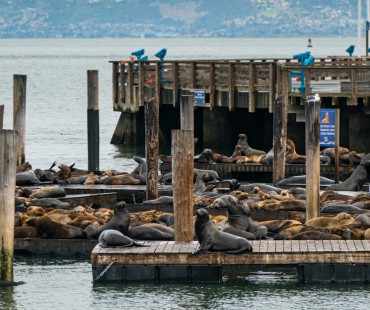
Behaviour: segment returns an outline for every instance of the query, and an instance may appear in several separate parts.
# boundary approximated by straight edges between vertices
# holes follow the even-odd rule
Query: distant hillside
[[[0,0],[0,38],[21,38],[36,37],[43,38],[52,37],[169,37],[177,36],[188,37],[242,37],[285,36],[334,36],[338,35],[345,36],[355,35],[357,30],[357,1],[353,0],[199,0],[63,0]],[[365,16],[365,1],[363,1],[363,16]]]

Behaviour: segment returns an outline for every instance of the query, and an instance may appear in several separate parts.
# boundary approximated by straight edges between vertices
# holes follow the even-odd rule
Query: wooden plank
[[[209,71],[210,79],[210,109],[212,110],[215,106],[215,64],[211,62]]]
[[[332,252],[341,252],[341,251],[338,240],[330,240],[331,245],[332,249]]]
[[[260,247],[261,241],[259,241],[253,240],[255,241],[251,241],[253,252],[260,252]]]
[[[163,253],[171,253],[172,249],[176,242],[174,241],[168,241],[163,251]]]
[[[351,72],[351,98],[348,103],[348,105],[356,106],[357,104],[357,73],[355,69],[352,69]]]
[[[229,64],[229,68],[228,87],[229,88],[228,95],[229,107],[229,111],[233,111],[235,107],[235,78],[234,65],[231,61]]]
[[[315,241],[313,240],[308,240],[307,243],[308,247],[308,251],[311,252],[317,252],[316,247]]]
[[[179,251],[182,245],[182,242],[176,242],[172,248],[171,251],[172,255],[174,252],[175,254],[179,253]]]
[[[353,243],[356,249],[356,251],[365,251],[365,249],[363,245],[361,240],[353,240]]]
[[[144,80],[145,76],[144,67],[144,63],[141,61],[139,61],[138,64],[138,76],[139,80],[138,93],[138,100],[139,106],[144,106]]]
[[[288,240],[284,240],[284,252],[292,252],[292,242],[294,241]]]
[[[118,95],[118,105],[121,106],[125,103],[125,81],[125,65],[124,63],[120,63],[119,66],[119,82],[117,83]]]
[[[134,108],[135,104],[134,106],[133,98],[134,92],[133,69],[133,64],[132,62],[128,62],[127,65],[127,71],[128,97],[128,101],[130,102],[125,102],[126,106],[130,107],[131,111],[133,112],[137,111]]]
[[[117,76],[118,70],[118,64],[116,63],[112,63],[112,99],[114,110],[116,110],[115,106],[118,102],[118,86],[119,84]]]
[[[276,240],[275,243],[275,252],[284,252],[284,241],[282,240]]]
[[[370,251],[370,240],[362,240],[362,244],[364,248],[366,251]]]
[[[156,62],[155,65],[155,74],[156,78],[155,85],[156,95],[159,101],[159,105],[161,105],[161,70],[161,64],[160,62]]]
[[[273,105],[276,98],[276,90],[277,80],[276,76],[277,72],[276,64],[274,63],[269,63],[269,113],[272,113],[273,111]]]
[[[266,252],[270,253],[274,253],[275,251],[275,241],[271,240],[267,240],[269,241],[266,241],[267,245],[267,250]]]
[[[299,251],[302,252],[308,252],[308,241],[305,240],[301,240],[299,243]]]
[[[332,245],[330,241],[331,240],[323,240],[324,251],[329,252],[333,251],[332,250]]]
[[[316,251],[319,252],[323,252],[325,251],[324,246],[322,240],[315,240]]]
[[[346,242],[348,249],[348,251],[356,252],[357,250],[356,246],[354,242],[354,240],[347,240]]]
[[[163,253],[165,248],[166,248],[167,242],[162,242],[164,241],[160,242],[158,246],[155,250],[155,253]]]
[[[172,63],[173,77],[173,107],[177,107],[178,105],[178,98],[179,80],[179,67],[178,62],[174,62]]]
[[[194,89],[197,87],[196,82],[197,71],[197,67],[196,62],[192,62],[191,64],[191,68],[190,72],[191,76],[191,88]]]
[[[250,63],[249,66],[249,112],[255,112],[255,67],[254,63]]]

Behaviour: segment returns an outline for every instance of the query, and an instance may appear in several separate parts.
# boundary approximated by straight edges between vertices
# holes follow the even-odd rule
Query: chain
[[[97,282],[110,268],[113,264],[115,262],[110,262],[107,266],[97,277],[93,282]]]

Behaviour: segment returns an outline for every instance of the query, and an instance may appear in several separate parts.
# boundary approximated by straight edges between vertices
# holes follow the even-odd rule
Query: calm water
[[[27,74],[27,113],[26,158],[34,167],[47,168],[54,161],[71,164],[75,162],[78,167],[87,168],[86,142],[87,70],[99,70],[100,100],[100,111],[101,169],[131,170],[136,165],[132,159],[132,155],[144,155],[144,149],[112,146],[109,142],[120,114],[112,111],[111,92],[111,66],[107,61],[128,58],[130,52],[143,47],[150,56],[165,46],[168,50],[167,59],[201,59],[267,57],[290,57],[296,53],[306,51],[307,38],[291,38],[287,39],[200,39],[86,40],[0,40],[0,104],[5,104],[5,128],[12,129],[13,74]],[[26,281],[24,285],[8,288],[0,287],[0,309],[116,309],[120,308],[141,309],[329,309],[368,309],[368,286],[356,285],[298,285],[293,270],[254,272],[242,277],[238,283],[226,283],[222,285],[158,285],[146,284],[124,285],[103,285],[93,286],[91,267],[88,260],[81,260],[38,258],[25,258],[17,255],[14,269],[16,281]],[[355,42],[356,38],[312,38],[314,46],[311,50],[314,56],[345,55],[345,49]]]
[[[227,282],[223,284],[204,285],[156,284],[105,284],[93,285],[89,261],[81,260],[58,260],[47,258],[33,258],[17,257],[15,267],[15,277],[17,281],[25,281],[25,284],[11,288],[0,287],[0,309],[25,309],[29,310],[52,309],[142,309],[279,309],[368,309],[368,285],[307,285],[297,284],[294,270],[278,270],[252,271],[240,278],[238,282]]]

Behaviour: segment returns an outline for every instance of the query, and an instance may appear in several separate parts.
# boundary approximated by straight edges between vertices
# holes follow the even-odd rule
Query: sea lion
[[[206,170],[198,169],[194,169],[194,180],[199,174],[206,173],[207,173],[209,178],[209,182],[216,181],[221,181],[224,179],[221,179],[216,171],[212,170]]]
[[[129,227],[130,221],[130,216],[129,212],[126,207],[126,202],[122,201],[114,204],[110,207],[114,212],[114,214],[110,220],[110,221],[105,224],[101,226],[90,225],[86,227],[85,231],[88,238],[97,238],[104,230],[111,229],[117,230],[126,235]]]
[[[301,185],[299,186],[305,186],[306,184],[306,175],[300,175],[296,176],[292,176],[284,179],[280,181],[276,184],[278,187],[294,185],[295,186]],[[335,181],[327,178],[323,177],[320,176],[320,185],[330,185],[335,183]]]
[[[17,166],[16,169],[16,173],[30,171],[28,170],[32,170],[32,165],[28,162],[26,162],[22,164]]]
[[[225,195],[227,200],[227,220],[223,226],[222,225],[221,231],[233,234],[244,238],[253,240],[257,238],[261,238],[266,236],[268,232],[267,228],[259,225],[252,220],[250,216],[250,211],[249,207],[247,203],[241,203],[238,199],[233,196],[229,195]]]
[[[300,233],[299,233],[285,239],[286,240],[341,240],[343,239],[339,236],[338,235],[324,232],[316,231],[308,231]]]
[[[102,247],[123,247],[140,246],[144,246],[141,244],[137,243],[130,238],[130,237],[126,236],[119,231],[112,229],[107,229],[101,233],[98,240],[100,240],[98,244]]]
[[[43,187],[33,192],[30,196],[31,199],[52,198],[65,197],[66,195],[64,188],[57,186],[46,186],[48,187]]]
[[[213,156],[213,152],[212,150],[207,148],[208,149],[204,149],[202,153],[199,156],[197,160],[198,163],[214,163]]]
[[[205,183],[208,179],[209,181],[209,175],[206,173],[200,173],[202,174],[198,174],[198,175],[196,178],[196,183],[195,183],[193,192],[195,195],[199,195],[203,193],[205,191],[206,187]]]
[[[145,178],[146,176],[146,160],[136,156],[133,157],[133,158],[139,165],[139,169],[137,174],[138,174],[143,177]]]
[[[172,228],[174,228],[174,214],[172,213],[163,213],[159,215],[158,218],[159,221],[164,223],[168,226]]]
[[[362,209],[355,206],[350,205],[345,203],[338,202],[336,203],[329,203],[324,206],[320,211],[322,213],[339,213],[343,212],[351,214],[358,214],[367,213],[368,211],[369,210]]]
[[[345,225],[353,223],[354,219],[353,217],[348,214],[344,212],[343,212],[336,215],[338,216],[332,217],[319,217],[313,218],[309,220],[304,224],[307,226],[312,226],[327,227],[337,225]]]
[[[88,185],[92,185],[97,184],[95,183],[99,180],[99,176],[95,175],[94,172],[90,172],[90,173],[87,177],[83,184]]]
[[[43,184],[37,177],[34,171],[30,170],[29,171],[17,173],[16,176],[16,184],[17,186],[30,185],[34,185]]]
[[[287,139],[286,144],[286,156],[285,160],[287,164],[305,164],[306,162],[306,156],[297,154],[295,147],[295,145],[293,141],[289,139]]]
[[[141,184],[141,181],[136,178],[130,176],[122,175],[118,175],[116,176],[111,176],[106,178],[103,183],[106,185],[137,185]]]
[[[192,254],[196,254],[203,253],[209,251],[225,251],[229,253],[235,254],[245,252],[252,252],[252,247],[250,243],[247,239],[227,233],[219,231],[210,219],[207,210],[203,208],[196,210],[195,233],[197,238],[200,244],[200,248]]]
[[[272,149],[270,149],[264,158],[262,158],[260,163],[263,164],[272,165],[273,163],[274,154],[274,150]]]
[[[270,185],[262,183],[252,183],[250,184],[240,185],[237,189],[241,191],[248,192],[246,193],[253,191],[255,187],[257,187],[264,192],[268,192],[273,191],[279,194],[283,191],[283,189]]]
[[[58,164],[59,171],[55,173],[55,180],[64,180],[70,178],[71,178],[72,174],[71,169],[68,165],[64,164],[60,164],[59,166]],[[87,174],[86,172],[85,174]]]
[[[39,237],[37,228],[32,226],[19,226],[14,228],[14,238],[37,238]]]
[[[82,239],[86,238],[86,233],[80,228],[67,225],[52,221],[47,215],[42,216],[28,219],[25,223],[25,225],[32,226],[36,227],[38,231],[38,235],[43,238],[60,239]]]
[[[143,204],[148,205],[173,205],[173,196],[160,196],[159,198],[150,200],[143,201]]]
[[[70,204],[67,202],[63,202],[59,200],[56,198],[42,198],[40,199],[31,199],[30,201],[30,205],[33,206],[39,206],[45,208],[56,208],[61,209],[66,208],[66,209],[70,208]]]
[[[239,139],[237,143],[237,145],[240,145],[241,147],[241,155],[247,156],[249,157],[253,155],[258,155],[256,156],[262,155],[266,155],[266,152],[265,152],[261,150],[254,149],[249,146],[247,136],[244,134],[239,134]]]
[[[341,183],[331,185],[325,189],[328,190],[351,191],[360,191],[363,185],[370,177],[370,153],[366,154],[368,155],[363,156],[360,163],[353,172],[350,177],[343,182]]]
[[[134,239],[143,240],[173,240],[173,229],[159,224],[157,224],[158,226],[149,226],[152,224],[144,224],[139,226],[131,227],[128,230],[127,236]],[[171,229],[172,233],[170,231],[166,231],[159,226],[164,226],[162,227],[165,228]]]
[[[276,234],[284,230],[294,226],[300,226],[304,225],[299,221],[293,220],[270,220],[266,221],[261,221],[258,223],[259,225],[267,227],[268,231],[272,233]]]
[[[162,184],[170,185],[172,184],[172,180],[173,176],[172,172],[165,174],[160,176],[159,181]]]

